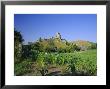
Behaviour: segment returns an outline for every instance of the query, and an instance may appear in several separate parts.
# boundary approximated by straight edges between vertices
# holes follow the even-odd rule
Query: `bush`
[[[14,65],[14,72],[16,76],[18,76],[23,75],[32,71],[32,62],[28,61],[23,61],[20,63],[18,63]]]

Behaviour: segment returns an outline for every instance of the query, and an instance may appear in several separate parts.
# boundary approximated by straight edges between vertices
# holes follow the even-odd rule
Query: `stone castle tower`
[[[55,38],[60,39],[61,39],[61,37],[60,33],[57,32]]]

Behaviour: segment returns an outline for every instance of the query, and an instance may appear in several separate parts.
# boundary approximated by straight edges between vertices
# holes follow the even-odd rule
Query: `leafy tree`
[[[97,49],[97,44],[96,43],[92,43],[91,45],[91,49]]]
[[[66,48],[64,48],[62,47],[61,49],[61,46],[58,50],[59,53],[65,53],[66,52]]]
[[[23,45],[22,54],[23,52],[22,57],[25,59],[29,59],[33,60],[33,61],[37,59],[38,54],[40,50],[40,46],[39,42],[37,42],[33,44]]]
[[[54,52],[58,49],[57,48],[54,43],[54,39],[50,38],[48,41],[48,45],[46,49],[46,52]]]
[[[22,50],[22,56],[24,59],[28,59],[31,51],[31,45],[23,45]]]
[[[15,29],[14,30],[14,53],[15,63],[20,61],[20,58],[22,54],[22,43],[24,40],[20,32]]]
[[[20,43],[22,43],[24,40],[20,32],[15,29],[14,30],[14,39],[15,43],[17,41]]]
[[[80,51],[80,47],[78,47],[75,43],[73,47],[75,49],[73,50]]]

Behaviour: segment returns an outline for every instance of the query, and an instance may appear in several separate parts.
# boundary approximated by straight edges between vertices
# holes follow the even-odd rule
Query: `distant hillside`
[[[97,45],[96,43],[87,41],[81,40],[76,40],[78,41],[74,41],[71,43],[75,44],[83,50],[91,48],[95,48]],[[93,47],[93,46],[94,46],[95,47]]]

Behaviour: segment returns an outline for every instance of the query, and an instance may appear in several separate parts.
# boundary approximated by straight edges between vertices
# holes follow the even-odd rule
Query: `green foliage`
[[[36,63],[38,70],[40,73],[40,74],[44,76],[45,75],[48,73],[48,66],[51,65],[57,65],[55,66],[59,65],[61,66],[65,65],[68,65],[67,69],[72,73],[72,75],[78,74],[79,75],[96,75],[97,67],[96,57],[97,53],[96,55],[96,50],[90,50],[81,52],[67,53],[51,53],[39,52],[37,58]],[[22,71],[23,73],[25,72],[27,71],[25,70],[24,72],[23,72],[23,67],[26,69],[29,68],[25,66],[27,65],[22,63],[17,65],[20,66],[15,69],[19,69],[15,71],[17,72],[21,71],[22,74]]]
[[[60,53],[65,53],[66,51],[66,49],[64,48],[59,48],[58,51]]]
[[[67,64],[68,66],[68,70],[70,70],[73,75],[75,72],[79,72],[84,74],[85,75],[96,75],[97,68],[96,64],[97,66],[96,61],[96,50],[90,50],[88,51],[81,52],[69,53],[59,53],[61,54],[55,53],[51,53],[43,54],[45,53],[40,53],[41,56],[39,56],[39,59],[43,59],[46,65],[49,64],[63,65]]]
[[[70,70],[73,76],[74,74],[75,76],[75,64],[69,64],[68,67],[68,71],[70,68]]]
[[[30,73],[34,71],[38,71],[36,72],[37,74],[39,70],[40,75],[45,76],[48,74],[48,69],[50,65],[55,65],[56,67],[58,66],[62,67],[66,65],[67,68],[66,69],[73,75],[96,75],[97,73],[97,60],[96,62],[97,54],[97,44],[92,42],[85,41],[69,42],[63,39],[63,41],[61,38],[57,38],[43,39],[40,37],[38,41],[33,43],[31,42],[26,45],[22,45],[23,39],[21,33],[15,30],[14,37],[15,42],[14,44],[14,48],[15,66],[14,65],[15,69],[14,68],[15,75],[24,75]],[[34,66],[37,67],[33,69],[33,62],[34,63],[36,64]]]
[[[43,57],[40,55],[41,58],[37,61],[37,67],[39,68],[38,71],[42,74],[40,75],[45,76],[48,72],[47,66],[45,62],[44,61],[44,57]]]
[[[97,48],[97,44],[95,43],[91,43],[91,49],[96,49]]]
[[[18,32],[15,28],[14,31],[14,41],[17,41],[21,43],[24,41],[24,40],[20,32]],[[17,42],[15,42],[15,43],[16,43]]]
[[[25,75],[23,74],[29,73],[33,70],[31,70],[32,66],[32,62],[25,60],[27,61],[23,61],[19,63],[16,63],[14,66],[14,72],[16,76]]]
[[[36,61],[37,57],[38,57],[39,49],[39,44],[37,43],[35,44],[27,45],[23,45],[22,50],[22,58],[27,59],[31,59],[32,61]]]
[[[14,30],[14,57],[15,61],[14,59],[15,63],[16,63],[21,61],[22,51],[22,45],[23,39],[21,33],[19,32],[15,29]]]
[[[96,54],[97,56],[96,50],[92,50],[84,52],[83,52],[77,55],[81,56],[80,57],[80,58],[75,65],[76,67],[77,72],[87,75],[96,75],[97,67],[97,62],[96,57],[97,59]]]

